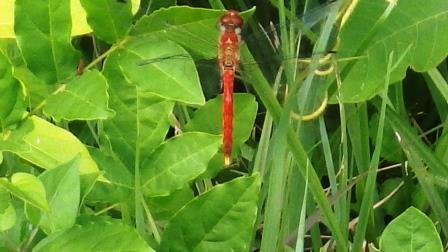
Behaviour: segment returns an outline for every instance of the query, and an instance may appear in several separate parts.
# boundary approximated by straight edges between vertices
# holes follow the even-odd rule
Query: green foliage
[[[361,1],[350,19],[341,31],[340,39],[340,51],[342,57],[361,56],[344,80],[344,84],[341,90],[341,99],[345,102],[357,102],[364,101],[378,94],[385,79],[388,55],[392,52],[403,59],[391,74],[391,84],[403,79],[409,66],[416,71],[422,72],[427,71],[437,66],[448,54],[448,48],[444,45],[448,43],[447,29],[448,21],[445,17],[448,6],[448,2],[443,0],[432,0],[423,2],[403,1],[398,1],[394,9],[382,25],[381,29],[375,37],[369,41],[368,47],[359,55],[354,55],[366,38],[368,32],[375,24],[388,2],[374,0],[376,1]]]
[[[85,120],[106,119],[113,116],[113,112],[108,107],[107,81],[96,69],[85,73],[81,76],[73,79],[60,89],[63,89],[47,98],[47,103],[44,109],[44,113],[58,121],[63,119],[68,121],[75,120]]]
[[[385,229],[381,237],[380,244],[380,250],[385,252],[392,251],[434,251],[443,251],[442,243],[435,227],[431,220],[423,213],[414,207],[410,207],[388,225]]]
[[[21,119],[22,115],[21,110],[25,109],[24,108],[24,99],[23,95],[22,88],[17,80],[13,76],[11,63],[10,63],[8,58],[0,52],[0,76],[2,77],[0,80],[0,109],[1,107],[0,116],[0,128],[2,131],[6,130],[9,125],[16,123]]]
[[[14,227],[15,224],[16,226],[16,213],[14,208],[12,204],[8,204],[6,209],[1,213],[0,214],[0,231],[3,232],[4,232]]]
[[[77,155],[72,161],[50,170],[44,172],[39,177],[43,184],[45,189],[47,199],[49,203],[49,212],[39,213],[39,210],[31,206],[26,205],[27,216],[32,223],[40,227],[45,233],[49,234],[72,227],[75,223],[78,211],[78,207],[80,199],[80,177],[78,174],[81,158]]]
[[[234,111],[237,111],[233,119],[234,125],[232,138],[233,144],[233,153],[237,152],[239,148],[249,137],[251,133],[257,110],[257,104],[255,100],[255,97],[249,94],[234,94]],[[210,100],[202,107],[195,111],[192,120],[185,125],[185,131],[197,131],[206,132],[212,134],[221,134],[221,112],[222,96],[217,96],[219,97]]]
[[[230,251],[248,251],[257,210],[256,208],[259,185],[259,176],[256,174],[250,177],[237,179],[215,187],[209,191],[192,200],[173,217],[163,234],[161,243],[158,251],[215,251],[219,250]]]
[[[98,168],[96,164],[90,156],[84,144],[79,141],[72,133],[60,127],[54,125],[37,116],[33,116],[24,120],[17,129],[4,137],[0,142],[0,150],[13,152],[29,162],[45,169],[51,169],[69,161],[79,154],[81,158],[80,174],[94,173],[98,172]]]
[[[218,136],[201,133],[186,133],[171,139],[162,144],[151,153],[146,159],[142,161],[141,168],[141,184],[144,195],[152,197],[157,196],[165,196],[170,194],[176,190],[181,188],[186,184],[193,180],[201,174],[206,171],[207,165],[209,161],[218,150],[220,144],[221,138]]]
[[[209,0],[209,6],[190,5],[176,6],[176,1],[145,1],[129,0],[1,0],[0,5],[0,251],[303,251],[307,249],[327,251],[360,251],[365,243],[373,251],[441,251],[447,245],[448,229],[447,193],[448,183],[446,117],[448,113],[448,65],[445,59],[448,54],[448,1],[442,0],[386,1],[382,0],[336,1],[322,5],[316,0],[262,3],[253,8],[238,1]],[[215,62],[209,67],[203,67],[204,61],[217,58],[219,30],[216,25],[225,11],[221,7],[242,10],[246,32],[241,46],[241,65],[235,79],[232,164],[224,167],[222,151],[222,96],[219,91],[219,80],[211,81],[219,70]],[[278,12],[279,30],[259,32],[258,23],[269,24],[272,11]]]
[[[108,57],[104,67],[104,74],[113,87],[116,82],[121,83],[123,78],[128,84],[132,84],[139,92],[145,92],[154,94],[168,100],[172,100],[190,104],[202,105],[204,102],[204,98],[200,88],[199,78],[193,61],[184,59],[176,61],[166,60],[168,61],[151,62],[145,65],[145,60],[158,59],[172,55],[186,55],[187,53],[181,46],[168,40],[154,36],[150,36],[139,39],[131,38],[122,45]],[[165,84],[170,82],[170,86]]]
[[[101,39],[109,43],[117,42],[124,37],[130,27],[132,22],[131,3],[130,1],[112,1],[108,0],[96,1],[81,0],[81,3],[87,13],[87,20],[96,35]]]
[[[26,173],[16,173],[11,177],[11,181],[7,181],[3,179],[0,182],[3,188],[16,197],[31,205],[35,206],[43,211],[49,211],[48,200],[47,202],[45,189],[41,181],[34,176],[30,174]]]
[[[15,24],[14,29],[18,45],[22,53],[22,55],[29,69],[47,84],[54,84],[63,81],[73,73],[76,68],[77,61],[79,60],[79,52],[75,51],[71,44],[71,33],[70,4],[69,0],[54,1],[48,0],[19,0],[15,2]]]
[[[133,228],[121,223],[107,222],[102,222],[98,221],[84,225],[77,225],[64,231],[56,233],[45,238],[37,245],[33,251],[44,251],[48,252],[55,251],[121,251],[153,251],[138,235]]]

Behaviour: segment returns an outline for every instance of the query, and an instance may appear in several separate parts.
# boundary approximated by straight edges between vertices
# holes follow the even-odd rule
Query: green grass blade
[[[310,165],[309,172],[309,186],[327,221],[330,229],[333,233],[336,242],[340,251],[347,251],[347,242],[343,235],[338,221],[331,208],[328,200],[324,192],[319,179],[312,165]],[[282,112],[281,107],[276,98],[273,94],[269,84],[258,67],[254,65],[245,67],[245,73],[250,73],[248,78],[259,96],[264,105],[272,116],[274,120],[274,122],[279,123]],[[301,173],[305,178],[306,172],[306,166],[309,161],[307,154],[303,147],[297,138],[296,134],[291,126],[288,126],[287,135],[287,140],[290,150]],[[254,60],[246,46],[241,47],[241,57],[252,63]],[[335,11],[337,12],[339,5],[335,5],[333,13],[335,19]]]
[[[432,70],[427,71],[427,73],[433,82],[445,99],[447,102],[448,100],[448,84],[440,72],[437,68],[430,69]]]
[[[379,121],[378,126],[376,142],[376,146],[371,160],[369,169],[362,201],[361,206],[358,225],[355,233],[353,247],[353,251],[358,251],[362,250],[362,246],[367,226],[369,221],[370,211],[373,207],[373,199],[375,191],[376,183],[377,171],[380,157],[385,118],[386,108],[386,100],[391,71],[392,71],[393,54],[392,52],[389,56],[386,79],[384,89],[384,91],[382,95],[383,99],[381,106]]]
[[[284,195],[286,182],[286,158],[287,154],[286,135],[285,133],[288,129],[287,124],[282,123],[276,130],[272,138],[272,142],[270,156],[271,155],[269,169],[270,172],[268,188],[268,194],[264,219],[264,227],[260,251],[278,251],[277,245],[279,241],[280,226],[282,213]]]
[[[387,108],[387,118],[389,122],[395,130],[397,135],[399,136],[399,141],[402,147],[407,152],[408,159],[411,157],[416,164],[417,168],[421,166],[418,159],[421,159],[425,164],[429,166],[430,171],[441,177],[448,177],[448,166],[442,162],[439,157],[436,156],[432,150],[421,141],[413,128],[399,115],[391,108]],[[439,221],[445,234],[448,234],[448,213],[437,192],[430,183],[422,184],[427,198]],[[417,179],[422,183],[426,180],[425,173],[416,171]],[[378,107],[378,103],[374,105]]]

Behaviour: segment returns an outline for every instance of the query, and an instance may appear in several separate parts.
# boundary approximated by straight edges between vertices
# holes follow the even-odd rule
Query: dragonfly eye
[[[243,24],[243,20],[237,11],[233,10],[228,10],[220,19],[220,24],[226,26],[237,28],[242,26]]]

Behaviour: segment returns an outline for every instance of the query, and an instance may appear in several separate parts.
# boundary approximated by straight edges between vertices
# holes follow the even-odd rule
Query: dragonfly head
[[[226,31],[233,31],[239,34],[244,22],[238,11],[234,10],[228,10],[222,17],[221,15],[220,22],[221,30]]]

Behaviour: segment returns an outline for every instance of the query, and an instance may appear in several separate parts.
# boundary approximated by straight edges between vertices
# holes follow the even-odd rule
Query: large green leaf
[[[147,155],[163,141],[169,128],[169,115],[172,111],[174,104],[148,93],[140,92],[130,85],[123,85],[121,91],[116,85],[110,92],[111,98],[110,105],[116,112],[116,116],[112,119],[104,122],[104,131],[107,135],[116,154],[129,170],[133,170],[134,166],[136,151],[138,149],[142,155]]]
[[[86,148],[73,134],[66,130],[58,127],[36,116],[32,116],[24,121],[19,128],[11,132],[6,138],[0,139],[0,151],[9,151],[14,153],[33,164],[41,167],[45,169],[52,169],[73,159],[76,155],[81,154],[80,174],[96,173],[99,172],[97,165],[90,156]]]
[[[220,16],[224,14],[225,10],[218,10],[198,8],[193,8],[186,6],[176,6],[166,9],[161,9],[148,16],[141,18],[134,27],[130,34],[137,37],[146,36],[164,37],[176,42],[181,45],[190,52],[193,56],[210,59],[216,58],[217,52],[216,40],[218,42],[219,30],[217,26]],[[242,12],[241,15],[246,18],[256,10],[253,8],[248,11]]]
[[[106,60],[103,72],[109,83],[110,107],[116,111],[116,116],[113,118],[104,122],[104,131],[111,143],[113,149],[116,154],[122,161],[128,169],[133,170],[135,165],[135,158],[137,151],[143,155],[147,155],[164,140],[166,134],[169,128],[169,116],[172,112],[174,103],[153,94],[155,93],[140,86],[145,85],[155,85],[164,86],[167,92],[175,93],[176,85],[171,86],[169,81],[165,83],[164,78],[157,80],[160,76],[166,74],[158,72],[153,75],[147,75],[146,71],[151,68],[158,69],[157,65],[149,65],[145,67],[141,67],[137,65],[145,56],[137,57],[125,48],[117,51]],[[151,50],[156,49],[150,45],[146,46],[143,39],[140,51],[146,54],[145,48]],[[136,78],[140,75],[145,77],[136,82],[129,77],[129,71],[133,72]],[[198,85],[196,93],[198,97],[202,97],[201,91]],[[169,68],[165,68],[167,75],[169,75]],[[171,67],[168,63],[163,67]],[[195,71],[193,64],[191,71]],[[173,90],[170,90],[170,85]]]
[[[108,57],[105,68],[105,76],[112,70],[116,75],[116,79],[120,78],[136,86],[139,91],[149,92],[166,99],[178,101],[189,104],[201,105],[205,103],[200,84],[198,75],[193,61],[185,50],[175,43],[160,37],[148,37],[144,38],[131,38],[121,47]],[[165,61],[160,59],[165,57]]]
[[[49,206],[46,197],[46,192],[44,187],[41,181],[32,174],[24,173],[15,173],[11,178],[10,182],[4,179],[0,179],[0,186],[2,186],[8,191],[15,196],[21,199],[27,203],[32,205],[44,211],[49,211]]]
[[[72,227],[75,223],[78,211],[78,207],[80,199],[80,179],[78,170],[82,159],[78,156],[72,160],[53,169],[46,171],[39,176],[45,188],[47,195],[47,199],[49,203],[50,212],[40,214],[38,210],[32,207],[27,207],[28,216],[32,216],[36,218],[32,221],[41,228],[45,233],[49,234]]]
[[[22,115],[25,110],[24,101],[24,97],[20,83],[13,77],[12,66],[7,57],[0,52],[0,132],[4,130],[8,125],[19,121],[22,117]]]
[[[68,120],[89,120],[106,119],[112,116],[113,112],[108,107],[108,103],[107,82],[101,73],[95,70],[85,72],[80,76],[73,79],[60,89],[62,90],[48,97],[44,113],[59,121],[63,119]]]
[[[72,28],[72,36],[82,35],[91,32],[91,28],[90,27],[87,23],[86,18],[87,15],[79,0],[71,0],[71,5],[72,23],[75,24]],[[140,0],[131,0],[132,6],[132,13],[136,13],[138,11],[140,4]]]
[[[257,206],[259,187],[260,187],[258,174],[254,176],[239,178],[221,185],[216,186],[209,191],[201,195],[190,202],[173,217],[164,231],[159,251],[236,251],[249,251],[253,232],[254,225],[257,214]]]
[[[380,91],[385,80],[388,55],[392,52],[400,58],[411,44],[410,50],[392,73],[390,81],[394,83],[404,78],[408,67],[420,72],[428,70],[438,65],[448,54],[448,6],[448,0],[415,0],[413,1],[397,1],[397,5],[371,42],[365,52],[361,56],[343,81],[341,99],[345,102],[356,102],[363,101],[372,97]],[[337,54],[342,58],[352,56],[364,40],[378,18],[383,12],[388,2],[383,0],[371,0],[369,1],[360,1],[358,5],[340,34],[340,47]]]
[[[218,41],[219,30],[217,28],[217,24],[219,17],[225,12],[222,10],[214,10],[210,9],[194,8],[183,6],[177,6],[167,9],[161,9],[151,14],[140,19],[136,24],[131,32],[132,36],[154,36],[158,37],[163,36],[178,43],[191,52],[194,56],[202,56],[205,58],[216,58],[217,51],[217,47],[214,41]]]
[[[249,137],[251,133],[257,113],[257,103],[254,96],[250,94],[234,94],[234,113],[233,126],[234,124],[233,133],[233,152],[235,152]],[[185,127],[185,131],[199,131],[217,135],[222,134],[221,112],[222,110],[222,96],[218,96],[217,98],[207,101],[206,105],[195,111],[193,118]]]
[[[146,196],[163,196],[168,195],[178,189],[183,187],[201,174],[206,171],[208,162],[217,152],[222,139],[218,136],[197,132],[185,133],[169,140],[157,148],[142,164],[141,173],[143,191]]]
[[[134,229],[129,226],[120,223],[94,222],[81,226],[76,226],[65,231],[53,234],[40,241],[33,250],[36,252],[64,252],[81,251],[86,252],[109,251],[121,251],[150,252],[154,250],[146,244],[144,240],[140,237]]]
[[[89,24],[93,29],[94,33],[100,38],[105,41],[112,44],[112,43],[116,42],[122,38],[130,27],[132,23],[132,14],[131,9],[132,5],[130,1],[104,0],[98,0],[94,1],[88,0],[81,0],[81,3],[87,13],[87,20]]]
[[[14,28],[18,43],[26,63],[29,69],[48,84],[54,84],[65,79],[75,72],[79,58],[79,54],[75,51],[71,44],[70,0],[15,0],[15,24]]]
[[[392,221],[383,232],[380,241],[380,250],[384,252],[395,251],[412,252],[416,251],[421,252],[430,252],[443,251],[441,240],[435,227],[431,220],[423,213],[414,207],[410,207],[403,213]]]

